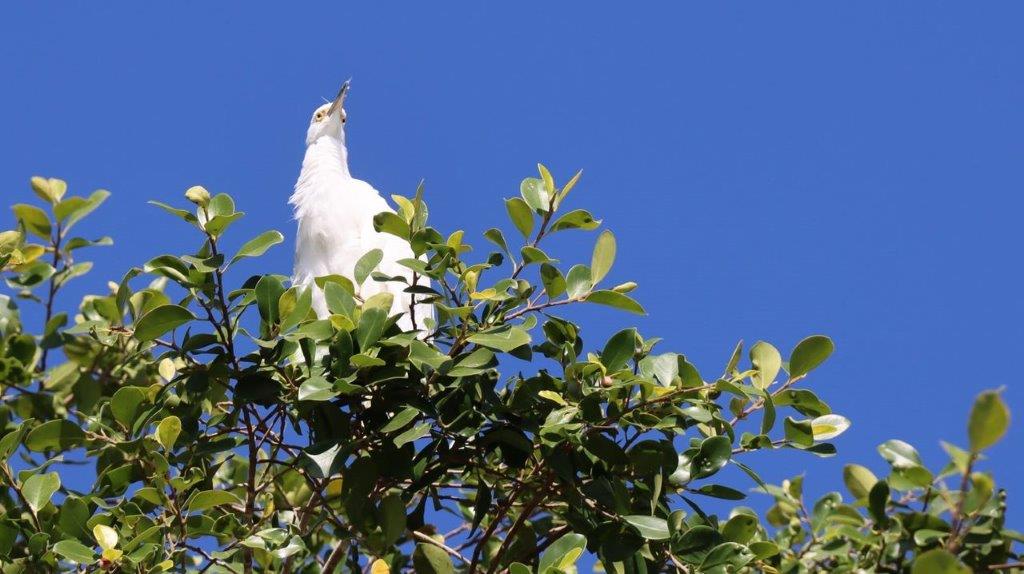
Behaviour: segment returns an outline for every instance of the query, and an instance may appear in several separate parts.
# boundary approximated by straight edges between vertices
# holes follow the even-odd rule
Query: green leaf
[[[937,548],[928,551],[918,556],[914,561],[911,570],[911,574],[970,574],[972,570],[959,561],[957,557],[945,549]]]
[[[61,481],[58,473],[52,472],[45,474],[37,474],[30,477],[23,483],[22,490],[26,501],[33,511],[38,512],[49,503],[53,495],[61,487]]]
[[[135,323],[134,330],[134,335],[137,340],[144,342],[151,341],[176,328],[196,319],[194,315],[187,309],[181,306],[172,304],[165,304],[157,307],[148,312]]]
[[[971,410],[968,425],[968,432],[970,448],[973,452],[978,453],[997,443],[1005,434],[1009,425],[1010,413],[997,391],[985,391],[978,396]]]
[[[300,385],[297,397],[299,401],[324,401],[332,399],[339,394],[328,380],[320,376],[313,376],[305,381]]]
[[[726,542],[715,547],[707,555],[698,568],[698,572],[722,572],[737,571],[755,558],[749,549],[742,545],[730,542]]]
[[[413,407],[407,407],[398,413],[382,427],[380,428],[380,432],[384,433],[388,433],[399,430],[411,422],[420,414],[420,410]]]
[[[511,252],[507,242],[501,230],[495,228],[491,228],[484,232],[484,237],[496,245],[505,253],[510,254]]]
[[[568,405],[564,398],[558,393],[554,391],[550,390],[542,390],[537,393],[539,397],[543,398],[556,403],[563,407]]]
[[[888,521],[886,511],[890,498],[891,491],[887,482],[883,480],[879,480],[870,490],[868,496],[868,510],[875,522],[880,525],[885,525]]]
[[[279,300],[278,306],[281,319],[280,327],[282,331],[289,329],[297,325],[307,318],[312,308],[312,298],[313,288],[304,286],[293,286],[284,292]]]
[[[42,424],[29,432],[25,439],[25,445],[28,450],[38,452],[53,450],[66,450],[82,443],[85,439],[85,433],[77,424],[65,419],[55,419]]]
[[[780,354],[776,348],[767,342],[759,341],[749,351],[751,363],[756,373],[752,378],[754,384],[757,388],[764,389],[768,388],[775,380],[782,366],[782,359]]]
[[[813,446],[814,442],[813,428],[810,420],[797,420],[791,417],[787,417],[784,421],[784,427],[786,440],[798,445],[808,447]]]
[[[582,170],[580,170],[563,186],[561,191],[558,194],[556,202],[556,207],[561,204],[561,203],[578,182],[582,175]]]
[[[157,426],[155,433],[156,439],[167,451],[171,451],[179,436],[182,430],[182,424],[179,417],[172,415],[163,419]]]
[[[670,537],[670,533],[667,521],[659,517],[636,515],[627,515],[622,518],[637,529],[642,537],[647,540],[665,540]]]
[[[156,201],[149,201],[148,203],[157,207],[187,222],[195,224],[198,221],[195,215],[190,211],[173,207],[164,203]]]
[[[61,503],[58,518],[58,525],[63,532],[68,535],[87,540],[89,535],[87,523],[91,515],[88,504],[81,498],[74,496],[69,496]]]
[[[19,222],[23,224],[28,231],[44,239],[48,240],[51,238],[52,226],[48,216],[43,210],[35,206],[27,204],[16,204],[11,207]]]
[[[241,498],[229,491],[212,489],[200,492],[189,498],[188,505],[188,512],[201,512],[222,505],[241,505],[244,503]]]
[[[484,480],[480,479],[478,484],[474,502],[473,513],[473,517],[470,530],[471,535],[475,533],[490,509],[492,498],[492,492],[490,487]]]
[[[727,436],[713,436],[703,440],[696,455],[692,458],[690,471],[693,479],[705,478],[716,473],[728,463],[732,454],[731,442]]]
[[[391,545],[398,541],[406,530],[406,523],[405,504],[401,496],[396,493],[390,493],[381,502],[382,533],[385,545]]]
[[[907,443],[896,439],[885,442],[881,445],[877,449],[881,456],[891,464],[894,468],[903,469],[920,466],[924,465],[916,449]]]
[[[373,221],[375,230],[381,233],[387,233],[408,240],[410,236],[410,228],[408,223],[396,214],[391,212],[383,212],[374,216]]]
[[[73,197],[61,202],[54,207],[54,211],[57,218],[63,222],[63,228],[66,231],[101,205],[111,194],[104,190],[97,190],[90,195],[88,199],[84,199],[79,197]]]
[[[843,479],[848,491],[857,501],[866,498],[878,480],[872,471],[863,466],[855,464],[849,464],[844,467],[843,474]]]
[[[426,543],[421,543],[416,545],[412,558],[414,570],[417,574],[454,574],[455,570],[450,557],[445,550],[437,546]]]
[[[637,334],[635,329],[629,328],[618,332],[610,338],[601,354],[601,362],[609,372],[614,372],[624,368],[636,353],[636,342]]]
[[[595,229],[601,224],[600,220],[595,219],[591,213],[585,210],[579,209],[567,213],[558,218],[550,227],[551,232],[574,229],[591,230]]]
[[[379,265],[383,258],[383,251],[380,249],[372,249],[362,256],[356,263],[354,269],[354,277],[356,285],[361,285],[375,268]]]
[[[223,234],[232,223],[244,216],[243,212],[235,212],[228,215],[218,215],[209,219],[203,226],[204,230],[213,237],[218,237]]]
[[[270,248],[284,241],[284,236],[279,232],[275,230],[271,230],[263,233],[243,244],[231,261],[232,264],[244,258],[257,257],[261,256]]]
[[[721,529],[723,537],[726,541],[742,544],[747,544],[757,532],[758,526],[758,521],[757,517],[749,514],[740,513],[731,517]]]
[[[555,194],[555,185],[553,177],[549,170],[543,164],[539,163],[537,165],[539,173],[544,186],[545,191],[549,196]]]
[[[542,213],[548,211],[550,198],[546,190],[542,180],[535,178],[526,178],[521,182],[520,191],[522,196],[526,203],[533,211]]]
[[[432,426],[428,423],[424,422],[416,425],[408,430],[405,431],[396,436],[393,440],[394,445],[399,448],[408,443],[413,442],[425,436],[430,433]]]
[[[231,215],[235,213],[235,203],[229,194],[221,193],[210,199],[207,208],[207,212],[210,217]]]
[[[553,569],[555,571],[567,569],[575,564],[585,549],[587,541],[583,535],[576,533],[572,533],[564,536],[555,541],[543,554],[540,558],[538,572],[544,574]]]
[[[126,427],[130,429],[140,410],[140,406],[145,402],[147,397],[146,393],[142,388],[136,387],[123,387],[116,391],[112,397],[110,402],[111,412],[116,420]]]
[[[533,229],[534,223],[534,217],[532,212],[526,202],[519,198],[512,198],[505,201],[507,211],[512,222],[525,239],[529,239]]]
[[[614,262],[616,254],[616,241],[614,236],[611,231],[605,230],[599,235],[592,254],[591,271],[591,277],[594,285],[597,285],[609,272]]]
[[[834,352],[834,344],[830,338],[819,335],[815,335],[806,338],[798,343],[791,354],[789,362],[790,378],[797,378],[807,374],[822,364]]]
[[[325,299],[328,309],[331,313],[343,315],[352,318],[356,304],[351,292],[344,284],[333,281],[329,281],[324,283],[323,287]]]
[[[470,336],[468,340],[473,343],[503,352],[509,352],[517,348],[530,343],[531,339],[529,333],[520,327],[509,325],[505,325],[485,332],[480,332]]]
[[[593,287],[593,282],[591,278],[591,271],[589,267],[580,264],[572,266],[569,271],[566,277],[566,282],[569,299],[577,299],[590,292]]]
[[[98,557],[94,550],[75,540],[69,539],[57,542],[53,547],[53,551],[67,560],[84,565],[89,565],[97,561]]]
[[[16,427],[0,437],[0,465],[4,464],[15,450],[18,448],[29,429],[32,419],[23,421]]]
[[[540,266],[540,277],[546,293],[548,297],[554,299],[566,291],[566,280],[558,269],[550,264],[545,263]]]
[[[705,496],[727,500],[743,500],[747,496],[742,492],[722,485],[714,484],[706,484],[694,490],[694,492]]]
[[[590,303],[594,303],[603,305],[626,311],[638,315],[646,315],[646,312],[640,304],[628,296],[618,292],[609,290],[601,290],[593,292],[586,296],[585,301]]]
[[[279,307],[281,295],[285,292],[285,288],[281,279],[273,275],[264,275],[258,281],[255,288],[255,294],[257,306],[261,317],[265,322],[271,325],[277,325],[280,320],[280,307]]]
[[[558,262],[557,260],[550,258],[543,250],[530,246],[523,246],[520,251],[524,264],[542,263],[541,264]]]
[[[375,307],[364,310],[360,317],[356,332],[356,339],[360,352],[365,352],[375,344],[379,339],[383,332],[388,316],[386,311],[378,307]]]

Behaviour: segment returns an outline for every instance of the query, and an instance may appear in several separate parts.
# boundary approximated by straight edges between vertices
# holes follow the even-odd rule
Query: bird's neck
[[[343,141],[338,138],[328,136],[319,138],[307,147],[302,167],[302,178],[315,176],[330,176],[350,178],[347,150]]]

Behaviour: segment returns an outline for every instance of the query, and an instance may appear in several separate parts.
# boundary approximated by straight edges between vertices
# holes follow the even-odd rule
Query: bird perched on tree
[[[293,283],[313,289],[313,308],[321,318],[329,314],[323,292],[315,284],[315,278],[338,274],[353,281],[355,263],[371,250],[380,249],[383,255],[377,270],[392,277],[405,277],[409,284],[413,284],[413,272],[396,261],[414,256],[406,241],[392,235],[376,232],[372,218],[379,213],[392,210],[376,190],[366,182],[352,177],[349,170],[345,134],[346,114],[344,103],[349,87],[347,80],[334,100],[317,108],[311,118],[306,137],[306,150],[300,174],[289,203],[293,205],[298,226]],[[407,284],[396,282],[379,282],[369,279],[357,287],[357,294],[365,299],[378,293],[389,292],[394,296],[391,314],[403,313],[397,324],[405,331],[424,328],[424,319],[433,317],[433,306],[414,302],[413,295],[403,292]],[[425,285],[429,282],[420,277],[417,283]]]

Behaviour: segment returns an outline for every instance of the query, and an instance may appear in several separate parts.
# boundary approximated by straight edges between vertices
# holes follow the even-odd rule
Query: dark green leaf
[[[691,476],[695,479],[704,478],[715,474],[729,462],[732,454],[731,442],[727,436],[714,436],[703,440],[697,453],[691,461]]]
[[[159,306],[148,312],[135,323],[134,330],[134,337],[140,341],[145,342],[153,340],[176,328],[196,319],[194,315],[187,309],[178,305],[169,304]]]
[[[285,288],[281,279],[273,275],[265,275],[258,280],[255,289],[255,294],[257,305],[261,318],[267,323],[274,326],[280,322],[280,311],[279,306],[281,295],[285,292]]]
[[[618,332],[610,338],[601,354],[601,361],[609,372],[617,371],[625,367],[632,358],[636,352],[636,339],[637,335],[635,329],[629,328]]]

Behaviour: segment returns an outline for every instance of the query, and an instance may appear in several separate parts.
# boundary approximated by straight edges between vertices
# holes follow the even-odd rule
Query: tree
[[[983,452],[1005,433],[1010,416],[997,391],[982,393],[970,413],[967,449],[946,445],[951,463],[936,473],[925,468],[913,446],[892,440],[878,447],[893,471],[881,479],[863,466],[847,465],[842,473],[850,496],[832,493],[812,504],[804,502],[801,477],[769,486],[743,460],[751,451],[797,449],[818,457],[836,453],[829,441],[850,425],[807,387],[815,370],[834,352],[831,340],[818,334],[802,340],[787,358],[768,342],[737,346],[721,375],[704,375],[680,353],[655,351],[659,341],[626,328],[602,343],[584,344],[581,326],[558,316],[564,305],[600,305],[632,313],[645,312],[630,294],[636,284],[605,285],[617,251],[612,232],[598,233],[590,263],[563,267],[541,248],[549,235],[596,230],[601,222],[584,209],[562,210],[580,174],[559,187],[543,165],[539,177],[522,181],[521,196],[505,200],[516,242],[494,227],[483,235],[495,247],[486,257],[475,256],[461,230],[445,235],[430,226],[422,189],[412,198],[392,196],[399,213],[377,215],[376,228],[407,240],[417,257],[401,263],[432,280],[432,288],[412,285],[405,293],[436,306],[437,321],[419,321],[425,336],[398,331],[388,295],[358,296],[367,281],[401,281],[374,271],[381,254],[369,252],[355,268],[355,281],[338,276],[320,278],[332,316],[318,319],[311,311],[311,295],[274,274],[239,277],[236,263],[262,255],[284,238],[270,230],[229,251],[223,238],[241,216],[230,197],[194,186],[185,193],[193,209],[155,204],[193,230],[198,249],[188,256],[163,255],[131,269],[105,293],[85,297],[75,311],[60,310],[57,297],[68,282],[90,270],[80,251],[112,242],[73,237],[70,230],[108,197],[106,192],[70,197],[62,180],[33,178],[31,187],[45,205],[13,205],[18,228],[0,234],[0,264],[14,296],[0,295],[0,479],[0,562],[3,572],[414,572],[572,573],[583,552],[593,553],[608,572],[954,572],[1016,570],[1018,534],[1005,527],[1005,495],[979,467]],[[763,518],[741,505],[719,517],[704,510],[709,498],[740,501],[753,489],[775,501]],[[64,483],[70,464],[94,480],[84,492]],[[750,481],[728,485],[715,480],[729,464],[742,470]],[[36,313],[41,332],[27,331],[20,306]]]

